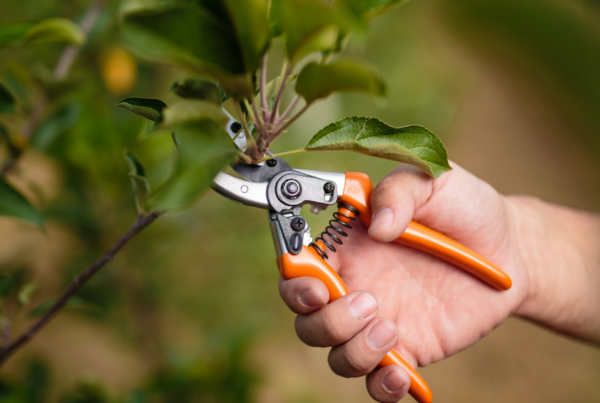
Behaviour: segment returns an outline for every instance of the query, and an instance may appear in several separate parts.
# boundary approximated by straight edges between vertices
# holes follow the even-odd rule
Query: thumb
[[[395,240],[406,230],[416,210],[424,204],[431,196],[433,192],[433,179],[417,168],[406,164],[402,164],[389,173],[375,188],[371,197],[371,203],[373,215],[371,224],[368,232],[371,239],[385,243]]]

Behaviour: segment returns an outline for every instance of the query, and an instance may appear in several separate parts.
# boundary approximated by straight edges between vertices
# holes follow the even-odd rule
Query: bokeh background
[[[331,373],[326,362],[327,350],[307,348],[296,339],[292,315],[279,299],[273,248],[264,211],[245,208],[208,191],[190,211],[164,216],[133,241],[83,289],[74,303],[0,370],[0,401],[16,403],[75,402],[258,402],[265,403],[370,402],[362,379],[341,379]],[[336,95],[318,104],[272,146],[275,152],[303,147],[313,134],[328,123],[354,114],[376,116],[394,126],[417,123],[428,127],[444,141],[451,159],[507,194],[527,194],[575,208],[598,211],[600,199],[600,3],[589,0],[414,0],[372,21],[368,37],[351,41],[346,53],[368,59],[387,80],[389,96],[385,104],[358,94]],[[12,219],[0,218],[0,275],[17,282],[38,282],[42,287],[32,298],[32,307],[53,299],[80,272],[120,236],[137,215],[122,149],[129,149],[145,164],[151,182],[162,179],[172,149],[169,136],[137,141],[143,119],[115,106],[115,101],[134,95],[176,101],[169,88],[174,80],[189,77],[184,72],[134,59],[123,47],[118,33],[118,0],[108,2],[69,76],[70,89],[51,105],[39,130],[46,130],[45,141],[30,148],[10,179],[45,213],[45,232]],[[600,350],[516,318],[510,319],[474,346],[449,359],[420,370],[434,391],[436,402],[600,402]],[[23,120],[36,97],[36,79],[52,69],[64,45],[47,44],[0,51],[0,78],[22,101]],[[295,167],[321,170],[366,172],[377,182],[396,164],[355,154],[324,152],[288,157]],[[88,0],[0,0],[0,21],[34,20],[57,16],[79,19],[88,5]],[[4,309],[17,333],[33,320],[29,314],[17,314],[13,293],[4,297]],[[272,72],[278,71],[283,53],[281,40],[273,43]],[[322,229],[331,211],[308,217],[314,230]],[[3,144],[0,158],[8,155]]]

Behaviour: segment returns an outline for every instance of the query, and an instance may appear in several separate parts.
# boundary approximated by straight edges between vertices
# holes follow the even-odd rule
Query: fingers
[[[368,391],[372,398],[381,403],[393,403],[403,398],[408,392],[410,385],[410,377],[406,370],[398,365],[390,365],[373,372],[367,376],[366,382]]]
[[[310,314],[297,316],[295,324],[298,337],[308,346],[323,347],[336,346],[349,340],[364,328],[377,313],[378,307],[376,299],[367,292],[360,291],[346,295]]]
[[[324,283],[317,279],[309,277],[303,277],[287,280],[280,277],[279,282],[279,289],[281,297],[289,308],[296,314],[307,314],[319,309],[327,303],[329,299],[329,293]]]
[[[408,165],[402,164],[385,177],[374,189],[371,199],[373,216],[368,235],[374,240],[380,242],[390,242],[396,239],[404,232],[412,218],[416,209],[426,202],[432,193],[432,179],[418,169]]]
[[[328,359],[330,366],[334,373],[346,377],[357,377],[365,375],[373,371],[386,354],[393,346],[396,342],[398,337],[396,327],[394,323],[388,319],[382,318],[377,318],[367,325],[366,327],[347,342],[331,349]]]

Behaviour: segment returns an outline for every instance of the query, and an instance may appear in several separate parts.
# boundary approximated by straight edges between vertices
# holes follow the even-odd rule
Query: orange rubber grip
[[[507,290],[513,285],[510,277],[488,260],[469,248],[439,233],[413,221],[412,220],[407,229],[395,242],[420,250],[444,260],[470,273],[490,285],[500,290]],[[346,179],[344,193],[339,201],[354,207],[360,213],[358,217],[365,226],[370,227],[371,216],[370,200],[373,188],[372,184],[368,176],[362,173],[346,173]]]
[[[331,302],[345,295],[349,292],[343,281],[335,271],[320,256],[314,249],[304,246],[300,254],[294,255],[287,253],[282,256],[277,258],[277,263],[280,273],[285,279],[289,279],[308,276],[319,279],[324,282],[328,289]],[[411,384],[408,392],[420,403],[430,403],[432,400],[432,394],[430,389],[424,380],[396,351],[392,349],[386,355],[379,365],[384,366],[395,364],[402,366],[409,374],[411,379]]]

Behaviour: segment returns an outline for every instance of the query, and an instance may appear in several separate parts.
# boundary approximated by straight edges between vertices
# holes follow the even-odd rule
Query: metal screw
[[[275,159],[270,159],[266,161],[266,165],[270,167],[275,167],[277,164],[277,160]]]
[[[335,184],[332,183],[332,182],[328,182],[324,184],[323,188],[326,193],[333,193],[335,189]]]
[[[301,217],[295,217],[291,222],[291,228],[295,231],[300,231],[304,229],[305,225],[305,220]]]
[[[300,195],[301,191],[301,187],[299,183],[295,180],[292,179],[285,182],[283,184],[281,189],[284,196],[290,199],[294,199],[298,197]]]
[[[242,124],[236,121],[230,125],[230,129],[233,133],[237,134],[241,129],[242,131]]]

